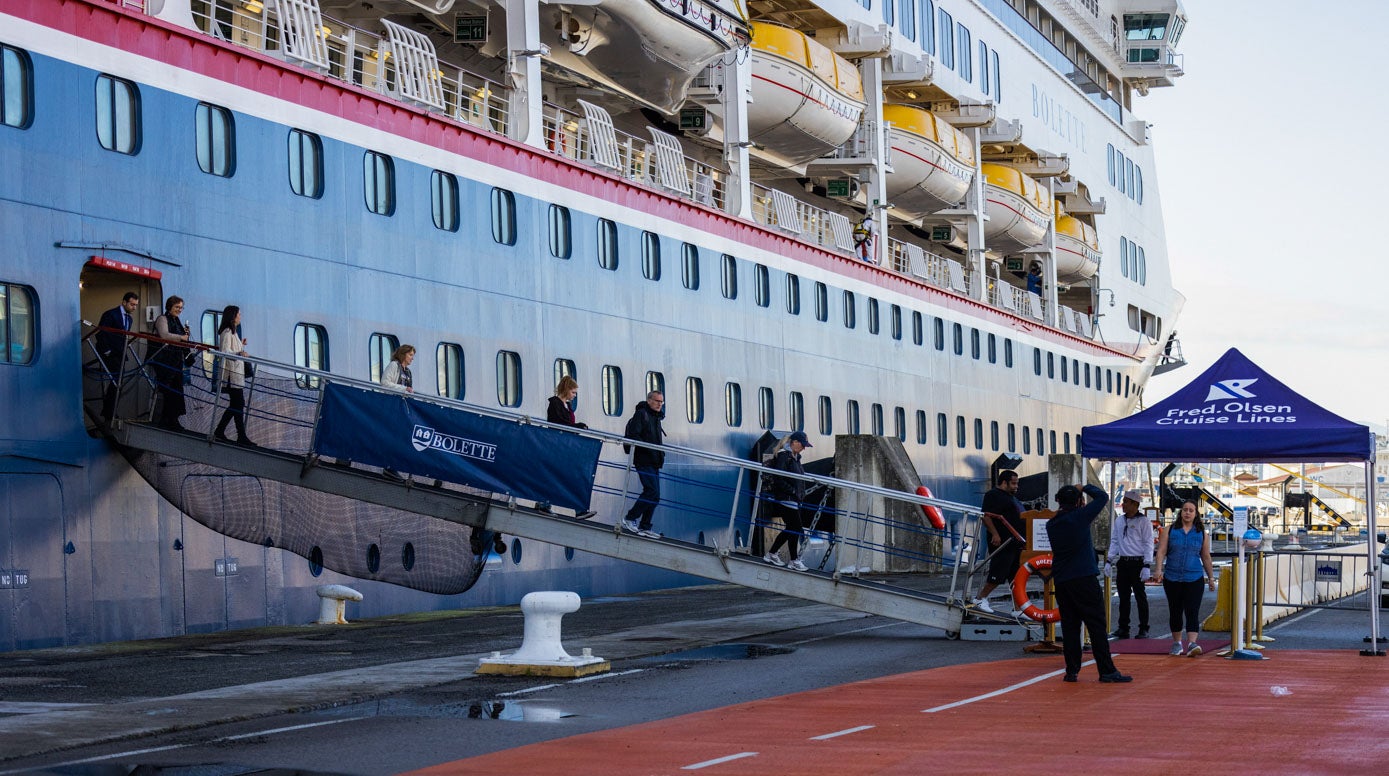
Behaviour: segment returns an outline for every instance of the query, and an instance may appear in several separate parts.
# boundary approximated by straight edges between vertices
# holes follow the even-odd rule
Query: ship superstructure
[[[838,433],[897,436],[936,495],[974,502],[993,458],[1009,450],[1037,469],[1048,452],[1074,452],[1080,427],[1130,413],[1152,371],[1171,367],[1180,297],[1171,282],[1147,125],[1130,112],[1135,97],[1182,75],[1178,43],[1186,18],[1180,3],[1002,0],[807,2],[608,0],[591,3],[297,0],[60,0],[0,5],[0,223],[12,246],[0,275],[6,359],[0,365],[0,482],[9,512],[0,526],[2,574],[0,647],[31,647],[300,620],[325,572],[284,551],[226,539],[168,505],[100,438],[83,410],[84,327],[135,289],[146,331],[167,294],[184,296],[196,339],[212,343],[222,306],[240,304],[251,351],[308,367],[376,380],[396,344],[414,343],[419,390],[538,415],[560,375],[579,378],[581,420],[614,432],[649,389],[667,393],[667,431],[683,445],[742,456],[765,430],[805,430],[827,456]],[[591,593],[640,589],[679,578],[537,544],[454,597],[371,583],[364,614],[509,602],[545,585]]]

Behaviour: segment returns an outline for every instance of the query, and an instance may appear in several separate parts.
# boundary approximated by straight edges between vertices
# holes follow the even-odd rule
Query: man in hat
[[[1105,576],[1116,579],[1119,601],[1119,621],[1110,639],[1128,639],[1130,631],[1131,594],[1137,605],[1138,623],[1137,639],[1149,639],[1149,607],[1144,584],[1151,577],[1155,538],[1152,522],[1141,511],[1141,496],[1137,490],[1129,489],[1121,501],[1122,513],[1114,519],[1104,571]]]
[[[1132,677],[1119,672],[1112,659],[1105,633],[1105,604],[1097,578],[1099,573],[1091,530],[1093,522],[1109,502],[1109,496],[1095,485],[1085,485],[1084,493],[1074,485],[1065,485],[1054,495],[1060,511],[1045,525],[1053,555],[1052,578],[1061,619],[1065,665],[1064,682],[1077,682],[1082,662],[1081,628],[1083,624],[1089,634],[1095,663],[1102,683],[1123,683],[1132,681]],[[1085,496],[1090,496],[1090,502],[1085,504]]]
[[[800,558],[800,539],[804,530],[801,512],[801,504],[805,495],[806,481],[798,478],[776,476],[771,479],[770,488],[773,499],[769,504],[771,516],[780,518],[784,526],[764,556],[763,560],[777,566],[785,565],[792,570],[803,571],[808,570]],[[813,446],[803,431],[796,431],[788,436],[786,446],[777,453],[770,465],[774,469],[796,474],[804,474],[801,459],[802,450]],[[779,551],[784,544],[788,547],[791,559],[788,564],[781,559]]]

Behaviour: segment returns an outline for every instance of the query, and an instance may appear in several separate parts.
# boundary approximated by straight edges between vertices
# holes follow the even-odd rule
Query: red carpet
[[[1111,651],[1116,654],[1153,655],[1167,655],[1173,643],[1169,635],[1161,638],[1115,640],[1110,642]],[[1213,635],[1208,638],[1204,637],[1197,640],[1203,652],[1202,656],[1210,655],[1229,646],[1231,642],[1230,638]]]

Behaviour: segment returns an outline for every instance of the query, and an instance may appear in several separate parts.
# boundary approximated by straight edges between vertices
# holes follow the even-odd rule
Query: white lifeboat
[[[1039,245],[1044,241],[1047,229],[1052,219],[1052,198],[1049,192],[1031,177],[1003,164],[985,163],[980,167],[985,180],[986,213],[989,219],[984,225],[986,247],[991,251],[1006,254]]]
[[[1093,277],[1098,270],[1101,253],[1096,230],[1093,226],[1067,214],[1058,205],[1056,214],[1055,261],[1058,281],[1062,283],[1076,283]]]
[[[753,22],[751,50],[751,102],[748,106],[749,139],[792,164],[800,164],[822,156],[850,139],[866,106],[860,74],[853,65],[815,40],[796,30],[764,22]]]
[[[892,171],[886,178],[886,192],[893,207],[905,213],[924,216],[959,203],[969,188],[975,164],[974,145],[965,134],[927,110],[906,105],[884,105],[883,119],[890,124],[889,143],[891,149]]]

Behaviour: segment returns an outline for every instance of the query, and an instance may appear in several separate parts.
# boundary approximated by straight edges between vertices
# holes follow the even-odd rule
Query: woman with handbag
[[[163,428],[178,431],[185,431],[178,419],[187,412],[184,391],[185,365],[194,354],[185,345],[190,339],[188,329],[179,316],[184,307],[184,300],[176,295],[168,297],[163,314],[155,320],[156,333],[163,342],[159,344],[151,359],[156,383],[162,401],[156,424]]]
[[[247,437],[245,415],[245,398],[246,362],[235,359],[223,359],[221,369],[222,391],[227,394],[229,403],[213,435],[220,441],[229,442],[233,441],[224,434],[229,423],[235,422],[238,435],[236,444],[254,447],[254,443]],[[228,305],[222,313],[218,335],[218,346],[220,351],[246,357],[245,342],[238,334],[240,323],[240,307],[235,305]]]

